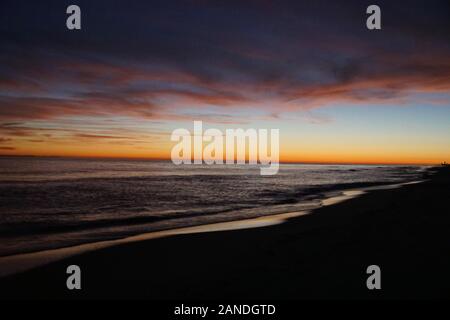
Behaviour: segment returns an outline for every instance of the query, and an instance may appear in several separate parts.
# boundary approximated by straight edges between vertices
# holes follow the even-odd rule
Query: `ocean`
[[[316,208],[320,206],[322,200],[338,194],[343,190],[368,186],[413,181],[420,179],[426,167],[422,166],[317,165],[303,164],[281,164],[279,174],[272,176],[260,176],[259,166],[239,165],[186,165],[176,166],[168,161],[19,157],[0,157],[0,256],[57,248],[110,239],[115,239],[137,234],[180,227],[235,220]]]

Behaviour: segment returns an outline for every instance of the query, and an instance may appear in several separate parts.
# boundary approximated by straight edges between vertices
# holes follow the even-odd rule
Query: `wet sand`
[[[354,199],[317,209],[312,214],[290,218],[288,222],[248,229],[174,235],[166,237],[127,243],[77,255],[28,271],[0,279],[0,298],[136,298],[167,299],[257,299],[372,298],[450,298],[450,202],[450,169],[440,168],[424,183],[407,185],[397,189],[374,190]],[[66,267],[73,263],[82,268],[82,291],[70,291],[66,289]],[[369,291],[366,287],[366,267],[373,264],[381,267],[381,290]]]

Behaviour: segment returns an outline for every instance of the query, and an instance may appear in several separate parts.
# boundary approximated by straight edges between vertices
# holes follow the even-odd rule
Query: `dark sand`
[[[0,279],[0,298],[116,298],[189,299],[247,299],[376,298],[450,298],[450,168],[440,168],[430,181],[420,184],[408,185],[398,189],[373,191],[358,198],[316,210],[313,214],[292,219],[285,224],[253,229],[182,235],[122,245],[84,254],[24,273]],[[70,291],[66,289],[66,266],[77,263],[82,269],[82,291]],[[381,279],[382,291],[369,291],[366,287],[366,267],[372,264],[380,265],[382,273]]]

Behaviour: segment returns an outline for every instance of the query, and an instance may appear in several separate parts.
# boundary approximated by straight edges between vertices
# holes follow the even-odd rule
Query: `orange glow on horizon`
[[[419,158],[396,156],[385,157],[379,156],[373,157],[357,155],[351,156],[338,155],[320,156],[312,154],[308,155],[290,155],[280,155],[280,163],[299,163],[322,164],[346,164],[395,165],[437,165],[447,160],[443,158],[433,157],[417,157]],[[62,152],[41,151],[37,153],[22,153],[18,151],[0,152],[0,156],[22,156],[45,157],[87,158],[112,159],[122,159],[163,160],[170,161],[170,151],[155,153],[151,153],[143,151],[127,152],[100,150],[102,151],[92,152],[89,151],[81,152],[68,151]]]
[[[443,152],[442,146],[429,144],[425,147],[419,147],[410,144],[406,145],[398,142],[390,144],[365,144],[356,140],[339,143],[334,140],[329,141],[323,137],[319,137],[302,140],[297,140],[290,137],[280,139],[280,163],[287,163],[359,164],[400,164],[431,165],[439,164],[445,161],[450,162],[450,150]],[[170,141],[170,137],[161,136],[153,137],[149,136],[148,140],[130,139],[125,141],[112,139],[82,138],[63,137],[48,139],[38,143],[25,139],[16,139],[0,150],[0,156],[25,156],[99,158],[141,159],[160,160],[170,160],[171,149],[176,144]]]

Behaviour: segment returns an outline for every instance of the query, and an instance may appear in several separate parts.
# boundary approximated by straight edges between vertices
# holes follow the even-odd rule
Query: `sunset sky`
[[[450,1],[299,1],[199,1],[112,1],[29,1],[15,0],[0,2],[0,155],[23,155],[164,158],[170,157],[172,129],[181,128],[193,130],[193,120],[202,120],[206,128],[280,128],[280,161],[342,163],[438,163],[450,160]],[[69,31],[66,27],[66,7],[71,4],[80,5],[82,14],[82,31]],[[382,12],[382,30],[369,31],[366,27],[366,7],[378,3]]]

